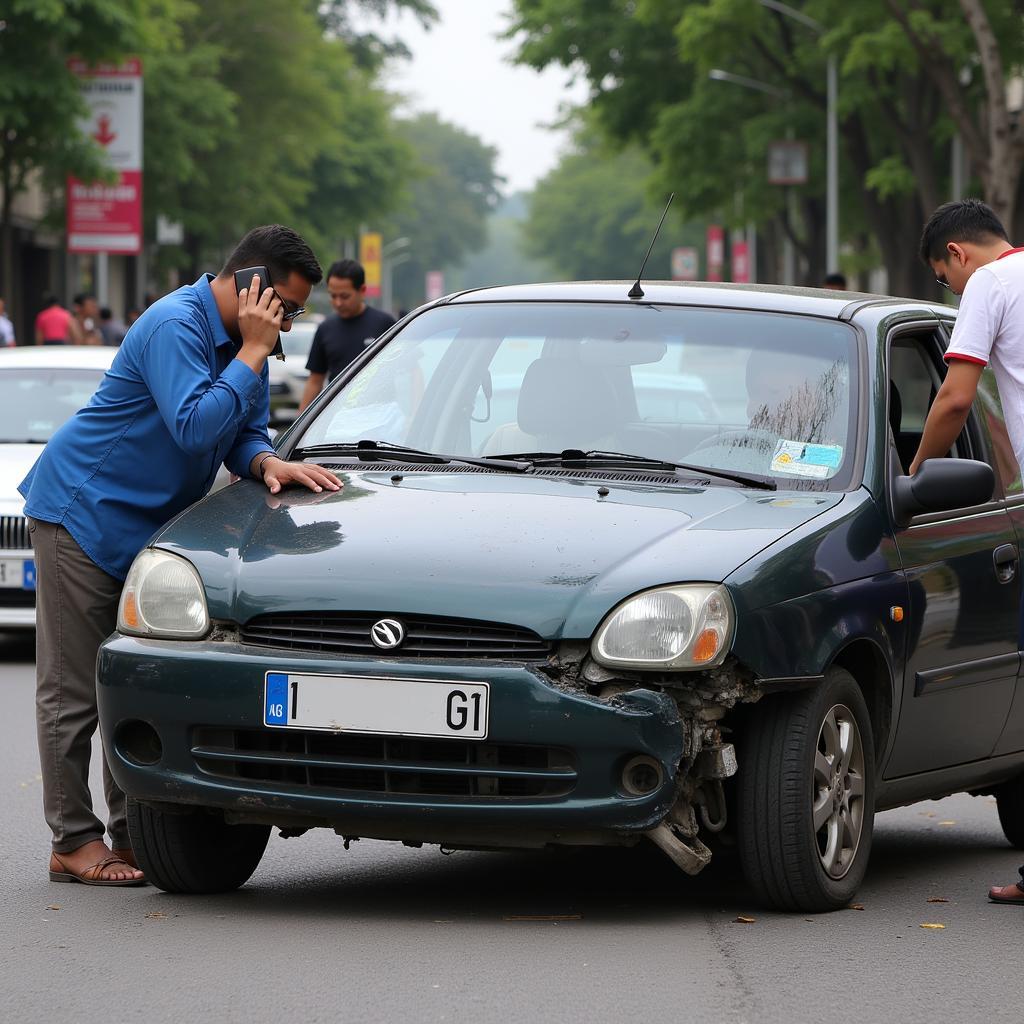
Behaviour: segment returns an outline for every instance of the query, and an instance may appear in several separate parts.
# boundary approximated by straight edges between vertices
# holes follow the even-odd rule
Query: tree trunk
[[[1014,220],[1018,184],[1024,167],[1024,148],[1020,131],[1011,120],[1006,102],[1004,65],[998,42],[981,0],[960,0],[960,6],[977,43],[988,101],[986,118],[989,147],[988,162],[981,168],[987,201],[1004,225],[1011,226]]]
[[[13,227],[11,220],[13,202],[11,169],[9,159],[3,156],[0,160],[0,188],[2,195],[0,202],[0,295],[9,300],[13,299],[13,266],[14,262]]]

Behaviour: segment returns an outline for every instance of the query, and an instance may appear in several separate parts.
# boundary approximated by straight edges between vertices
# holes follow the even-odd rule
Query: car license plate
[[[31,590],[36,590],[35,568],[34,559],[0,559],[0,588],[15,588]]]
[[[264,722],[267,727],[425,737],[449,737],[485,740],[488,731],[489,687],[487,683],[466,683],[453,681],[322,675],[268,672],[265,679]]]

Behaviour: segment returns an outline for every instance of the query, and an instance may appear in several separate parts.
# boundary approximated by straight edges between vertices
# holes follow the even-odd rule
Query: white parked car
[[[278,422],[290,421],[296,415],[309,375],[306,365],[315,332],[324,317],[313,314],[310,319],[293,322],[291,329],[281,335],[282,347],[286,357],[284,361],[274,358],[268,359],[271,420]]]
[[[55,431],[91,398],[118,350],[112,347],[30,346],[0,350],[0,629],[33,628],[35,623],[35,566],[24,513],[24,502],[17,488]]]

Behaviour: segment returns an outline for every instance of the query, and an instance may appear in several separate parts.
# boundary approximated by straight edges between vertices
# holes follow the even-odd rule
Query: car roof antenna
[[[670,194],[662,216],[643,261],[635,283],[628,292],[628,297],[633,299],[638,298],[642,298],[645,294],[640,283],[647,262],[655,244],[674,197],[674,192]]]

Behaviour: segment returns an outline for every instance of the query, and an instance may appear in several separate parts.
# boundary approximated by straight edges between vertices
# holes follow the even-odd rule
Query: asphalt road
[[[0,640],[0,804],[7,824],[0,842],[0,1020],[7,1022],[236,1022],[547,1021],[781,1022],[1014,1022],[1024,1019],[1021,955],[1024,908],[992,906],[983,898],[990,883],[1011,881],[1024,855],[1007,847],[991,799],[961,796],[885,813],[878,819],[873,862],[857,908],[812,918],[760,911],[728,863],[720,863],[696,879],[685,878],[654,850],[519,854],[455,853],[363,841],[346,852],[333,834],[314,832],[290,841],[274,837],[252,882],[236,894],[214,897],[173,897],[153,889],[100,889],[48,883],[34,732],[32,647],[24,641]]]

